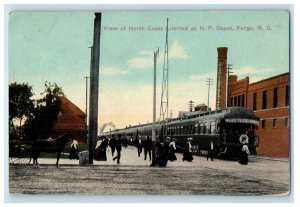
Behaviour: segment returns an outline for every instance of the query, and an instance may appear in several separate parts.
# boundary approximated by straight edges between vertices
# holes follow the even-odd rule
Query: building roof
[[[207,105],[203,103],[201,104],[199,104],[194,107],[201,107],[205,106],[206,108]]]
[[[85,113],[81,110],[73,103],[68,99],[66,97],[62,97],[61,100],[61,110],[58,116],[58,118],[54,127],[53,128],[54,131],[85,131]]]

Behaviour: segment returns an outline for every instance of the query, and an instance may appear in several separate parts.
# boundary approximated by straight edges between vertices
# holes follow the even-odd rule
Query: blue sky
[[[205,78],[213,77],[213,84],[211,88],[210,105],[213,109],[215,105],[215,94],[217,59],[217,47],[228,47],[228,63],[233,64],[233,71],[240,79],[249,76],[252,83],[256,81],[289,71],[289,14],[284,11],[212,11],[190,12],[169,12],[103,12],[102,20],[100,66],[99,125],[108,122],[114,122],[119,128],[131,124],[144,123],[152,120],[153,57],[153,53],[159,46],[160,52],[157,75],[157,107],[159,111],[161,87],[162,67],[166,30],[152,31],[147,30],[148,26],[155,27],[166,27],[166,18],[169,18],[169,27],[187,26],[189,31],[169,31],[169,109],[173,111],[173,117],[177,115],[180,110],[187,110],[189,101],[193,100],[195,104],[207,103],[207,88]],[[27,82],[32,86],[37,98],[43,90],[44,81],[55,82],[62,87],[67,97],[84,111],[85,107],[85,81],[84,76],[89,75],[90,61],[90,48],[93,37],[93,22],[94,14],[90,12],[15,12],[10,15],[9,28],[9,82]],[[129,26],[140,27],[145,27],[145,31],[136,31],[128,30]],[[216,30],[216,26],[233,27],[232,31]],[[254,27],[254,31],[237,30],[237,26],[244,27]],[[198,26],[212,26],[213,30],[200,31]],[[118,31],[104,30],[105,26],[118,27]],[[257,26],[263,26],[263,31],[256,30]],[[126,31],[121,31],[120,27],[126,27]],[[198,30],[194,31],[190,28],[195,26]],[[265,30],[268,25],[273,30]]]

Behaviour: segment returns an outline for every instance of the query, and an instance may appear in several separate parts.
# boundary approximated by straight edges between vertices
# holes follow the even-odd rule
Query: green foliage
[[[65,154],[62,154],[60,158],[64,158],[68,159],[68,155],[69,155],[71,149],[70,144],[71,143],[67,144],[63,152]],[[57,156],[57,154],[55,153],[50,153],[42,152],[39,157],[42,158],[56,158]],[[79,143],[77,147],[78,152],[80,152],[88,149],[88,145],[85,143]]]
[[[45,84],[45,91],[40,95],[45,95],[41,100],[40,98],[39,103],[44,102],[46,103],[46,107],[47,106],[51,105],[54,101],[59,101],[60,97],[61,97],[65,96],[61,88],[56,83],[52,84],[51,83],[46,81]]]
[[[23,119],[27,119],[33,116],[33,112],[34,108],[33,100],[30,98],[33,96],[32,87],[27,84],[29,83],[24,83],[20,84],[16,83],[11,83],[9,86],[9,127],[10,139],[17,139],[17,138],[22,136],[22,132],[21,128],[22,122]],[[14,121],[19,121],[19,130],[18,136],[16,130],[14,123]]]
[[[46,106],[40,105],[34,110],[34,116],[26,121],[24,131],[25,135],[25,139],[33,141],[37,139],[46,139],[48,138],[55,123],[57,119],[58,114],[60,110],[60,101],[55,101],[50,105]]]
[[[33,100],[29,99],[33,96],[32,87],[27,84],[29,83],[16,84],[18,83],[11,83],[9,86],[9,120],[13,120],[14,118],[18,119],[22,119],[31,115],[34,107]]]
[[[25,139],[33,141],[37,139],[46,139],[50,136],[52,129],[56,122],[58,115],[60,111],[60,99],[64,94],[61,89],[56,83],[52,84],[46,81],[45,84],[45,91],[40,94],[45,96],[42,99],[38,100],[38,106],[34,109],[33,116],[29,118],[26,122],[24,130],[25,135]]]

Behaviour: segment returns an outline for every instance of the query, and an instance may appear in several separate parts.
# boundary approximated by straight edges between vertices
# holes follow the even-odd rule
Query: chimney
[[[226,107],[226,91],[227,69],[227,54],[228,48],[226,47],[221,47],[217,48],[218,53],[217,72],[217,83],[216,105],[216,109],[225,109]]]

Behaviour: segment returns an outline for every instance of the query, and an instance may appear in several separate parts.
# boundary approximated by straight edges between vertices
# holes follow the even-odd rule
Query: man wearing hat
[[[186,149],[183,155],[183,159],[182,157],[183,161],[187,160],[186,161],[192,162],[193,158],[192,153],[192,147],[191,143],[193,139],[194,138],[188,138],[187,140]]]

